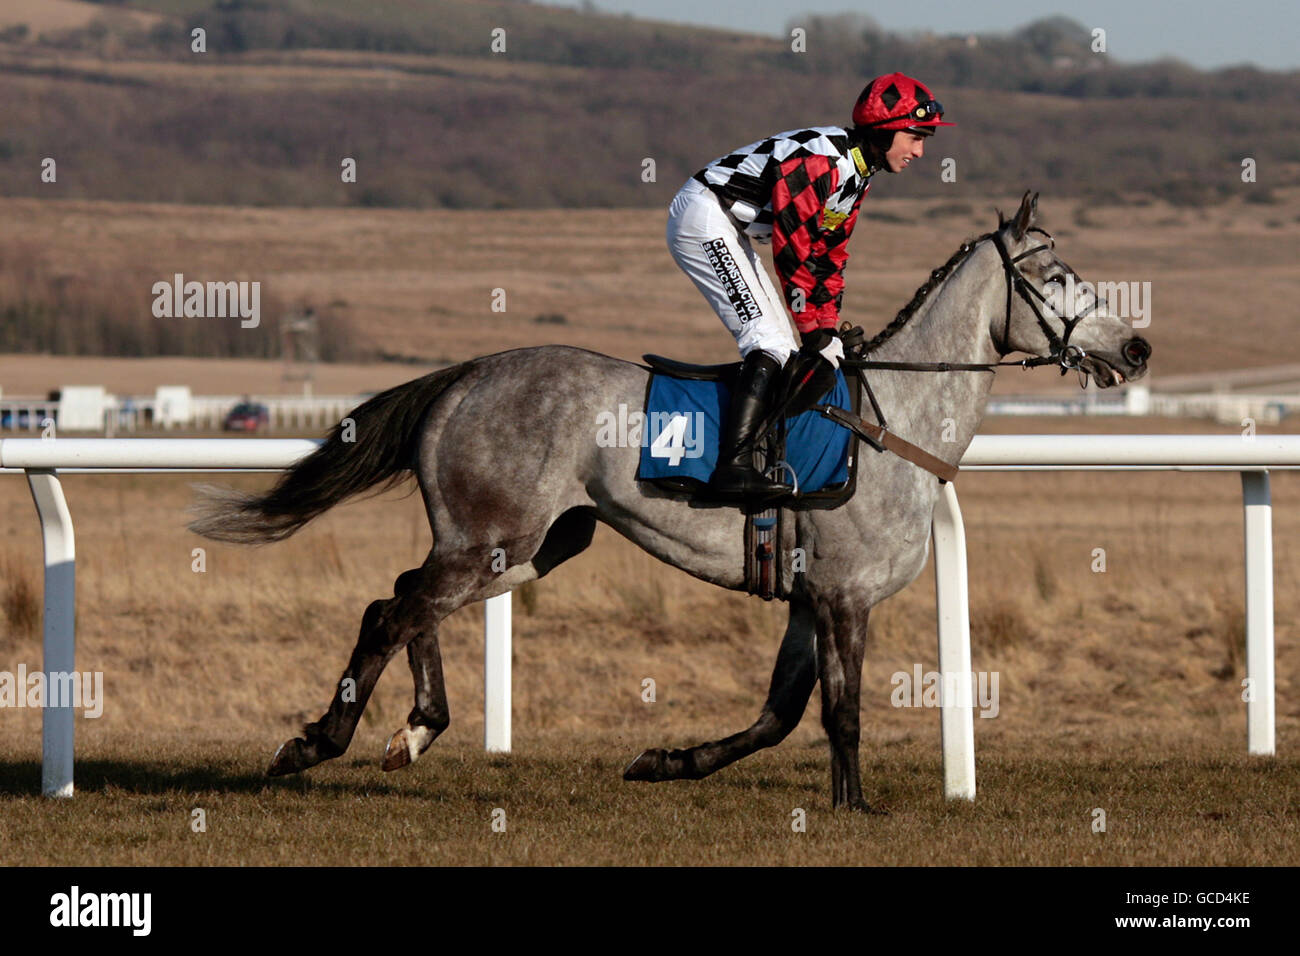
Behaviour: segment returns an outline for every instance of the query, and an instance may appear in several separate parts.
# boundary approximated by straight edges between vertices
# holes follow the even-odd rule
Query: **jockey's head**
[[[872,167],[897,173],[923,154],[925,139],[933,135],[936,127],[956,125],[941,120],[944,110],[925,85],[915,79],[898,72],[874,78],[860,94],[852,113],[855,138],[867,146],[871,154],[869,161]]]

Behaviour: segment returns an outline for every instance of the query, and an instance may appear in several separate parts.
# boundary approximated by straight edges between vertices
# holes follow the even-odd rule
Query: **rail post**
[[[511,726],[512,608],[510,591],[488,599],[484,606],[484,750],[491,752],[509,752],[511,748]]]
[[[56,470],[50,469],[28,469],[26,477],[41,523],[44,560],[43,619],[43,662],[46,696],[42,713],[42,794],[48,797],[72,797],[74,790],[74,700],[51,700],[52,688],[66,684],[53,678],[56,673],[70,674],[75,671],[75,541],[70,513]]]
[[[932,531],[937,607],[938,659],[942,692],[940,713],[944,788],[945,798],[975,800],[975,759],[971,686],[971,665],[967,567],[964,525],[954,486],[949,482],[944,484],[935,506]]]
[[[1275,712],[1273,564],[1270,479],[1267,471],[1242,471],[1241,475],[1243,492],[1246,595],[1246,672],[1248,693],[1246,717],[1248,752],[1253,755],[1271,755],[1275,753]]]

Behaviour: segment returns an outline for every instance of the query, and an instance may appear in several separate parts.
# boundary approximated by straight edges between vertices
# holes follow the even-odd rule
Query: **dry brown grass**
[[[99,202],[0,199],[0,213],[52,275],[191,276],[262,280],[264,293],[286,303],[311,302],[351,324],[361,350],[416,357],[424,365],[324,368],[317,392],[376,390],[415,376],[435,364],[518,346],[562,343],[636,360],[645,352],[676,354],[704,362],[733,360],[734,344],[663,246],[664,210],[438,211],[219,208]],[[1204,210],[1173,211],[1166,203],[1091,209],[1097,226],[1080,230],[1068,224],[1080,201],[1043,195],[1040,205],[1064,258],[1089,279],[1152,281],[1152,324],[1144,333],[1155,346],[1151,384],[1158,389],[1161,375],[1300,361],[1300,339],[1292,334],[1291,315],[1276,303],[1289,301],[1296,274],[1292,252],[1300,235],[1300,190],[1278,190],[1279,203],[1267,210],[1281,225],[1269,227],[1257,208],[1238,201]],[[845,316],[874,331],[883,325],[963,239],[994,226],[992,205],[1013,209],[1018,197],[989,197],[971,213],[926,217],[935,202],[872,196],[861,242],[848,263]],[[7,394],[39,394],[66,384],[99,383],[142,391],[186,380],[207,391],[281,391],[279,363],[80,359],[0,356],[0,385]],[[1075,379],[1009,370],[998,376],[995,393],[1073,391]],[[139,277],[132,288],[114,290],[114,308],[149,311],[150,283]],[[490,311],[494,288],[506,289],[507,312]],[[20,289],[25,276],[19,272],[0,281]],[[882,224],[869,218],[879,212],[901,220]],[[564,324],[536,320],[563,314]]]
[[[746,726],[761,703],[783,625],[782,607],[716,589],[668,568],[602,527],[592,548],[516,599],[514,713],[517,752],[508,759],[482,755],[481,611],[468,607],[447,620],[441,636],[454,723],[416,768],[391,776],[377,769],[386,739],[410,708],[411,680],[400,655],[382,678],[348,755],[298,781],[267,783],[260,775],[274,747],[320,713],[352,647],[362,609],[428,550],[419,497],[392,495],[342,506],[283,544],[246,551],[195,539],[183,530],[188,479],[151,476],[64,478],[78,534],[78,664],[106,674],[106,714],[78,723],[81,795],[67,808],[36,799],[40,714],[27,710],[0,711],[2,828],[0,860],[12,862],[43,844],[49,862],[754,862],[1293,863],[1300,861],[1295,790],[1300,654],[1296,629],[1300,482],[1286,472],[1274,476],[1279,756],[1269,761],[1244,758],[1239,480],[1232,474],[970,474],[959,482],[970,547],[974,667],[1000,673],[1000,714],[977,722],[980,797],[971,809],[942,804],[935,713],[890,706],[891,674],[936,667],[932,572],[875,611],[864,679],[864,765],[867,795],[896,810],[887,822],[835,819],[828,813],[828,763],[816,700],[790,741],[702,783],[648,787],[620,783],[620,767],[642,747],[697,743]],[[40,540],[26,487],[16,476],[0,483],[0,533],[14,577],[39,580]],[[0,669],[40,665],[39,633],[7,624]],[[202,841],[185,828],[189,806],[217,808],[220,825]],[[1093,420],[1079,429],[1197,430],[1197,424]],[[520,828],[495,843],[485,820],[493,806],[505,806]],[[812,814],[808,840],[793,838],[787,820],[796,805]],[[1112,829],[1099,838],[1087,826],[1097,805],[1107,810]],[[990,427],[1038,431],[1045,423],[993,420]],[[207,572],[193,572],[191,548],[206,547]],[[639,698],[646,676],[657,681],[656,703]],[[1106,548],[1107,572],[1091,570],[1096,547]],[[234,485],[263,485],[266,476],[240,476]]]
[[[5,633],[0,636],[0,647],[5,647],[5,639],[12,635],[25,638],[35,633],[41,621],[42,607],[39,587],[36,583],[29,563],[11,554],[5,554],[0,562],[0,609],[6,628]]]
[[[1036,753],[998,738],[981,740],[979,800],[972,805],[945,803],[935,785],[940,769],[932,732],[907,741],[867,736],[865,769],[874,798],[892,808],[888,818],[834,813],[826,801],[825,746],[805,739],[756,756],[705,781],[654,785],[621,782],[622,753],[641,745],[641,736],[603,733],[521,734],[515,755],[486,757],[470,743],[440,744],[408,772],[380,776],[371,761],[349,755],[303,778],[268,782],[262,775],[254,738],[209,735],[145,737],[86,735],[76,799],[57,803],[29,795],[40,774],[32,758],[0,760],[0,793],[6,826],[0,829],[0,864],[233,865],[875,865],[1269,865],[1295,863],[1299,803],[1295,794],[1296,760],[1251,761],[1234,748],[1180,740],[1176,755],[1138,725],[1094,749],[1053,747],[1051,739],[1036,740]],[[196,807],[206,812],[207,832],[195,834],[189,826]],[[792,832],[792,811],[806,810],[806,833]],[[1095,809],[1106,810],[1106,832],[1092,832]],[[490,829],[494,809],[505,811],[505,833]]]

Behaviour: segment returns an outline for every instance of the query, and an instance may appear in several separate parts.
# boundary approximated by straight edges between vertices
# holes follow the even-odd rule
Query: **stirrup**
[[[798,476],[793,467],[789,463],[782,459],[771,465],[763,475],[770,480],[776,482],[783,483],[779,478],[772,474],[774,472],[779,475],[787,471],[790,477],[791,496],[797,496],[799,492]]]
[[[761,502],[787,496],[793,491],[793,487],[770,478],[754,467],[735,466],[716,469],[707,486],[712,493],[728,500]],[[757,485],[758,482],[768,482],[768,487],[764,489]],[[739,488],[733,486],[738,483],[746,486]],[[725,483],[734,487],[721,487]]]

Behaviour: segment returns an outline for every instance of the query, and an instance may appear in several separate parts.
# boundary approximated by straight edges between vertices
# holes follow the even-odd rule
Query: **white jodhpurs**
[[[672,257],[701,292],[735,338],[742,357],[756,348],[766,352],[783,364],[797,346],[783,303],[750,241],[725,212],[714,194],[697,180],[690,179],[679,191],[670,204],[666,238]]]

